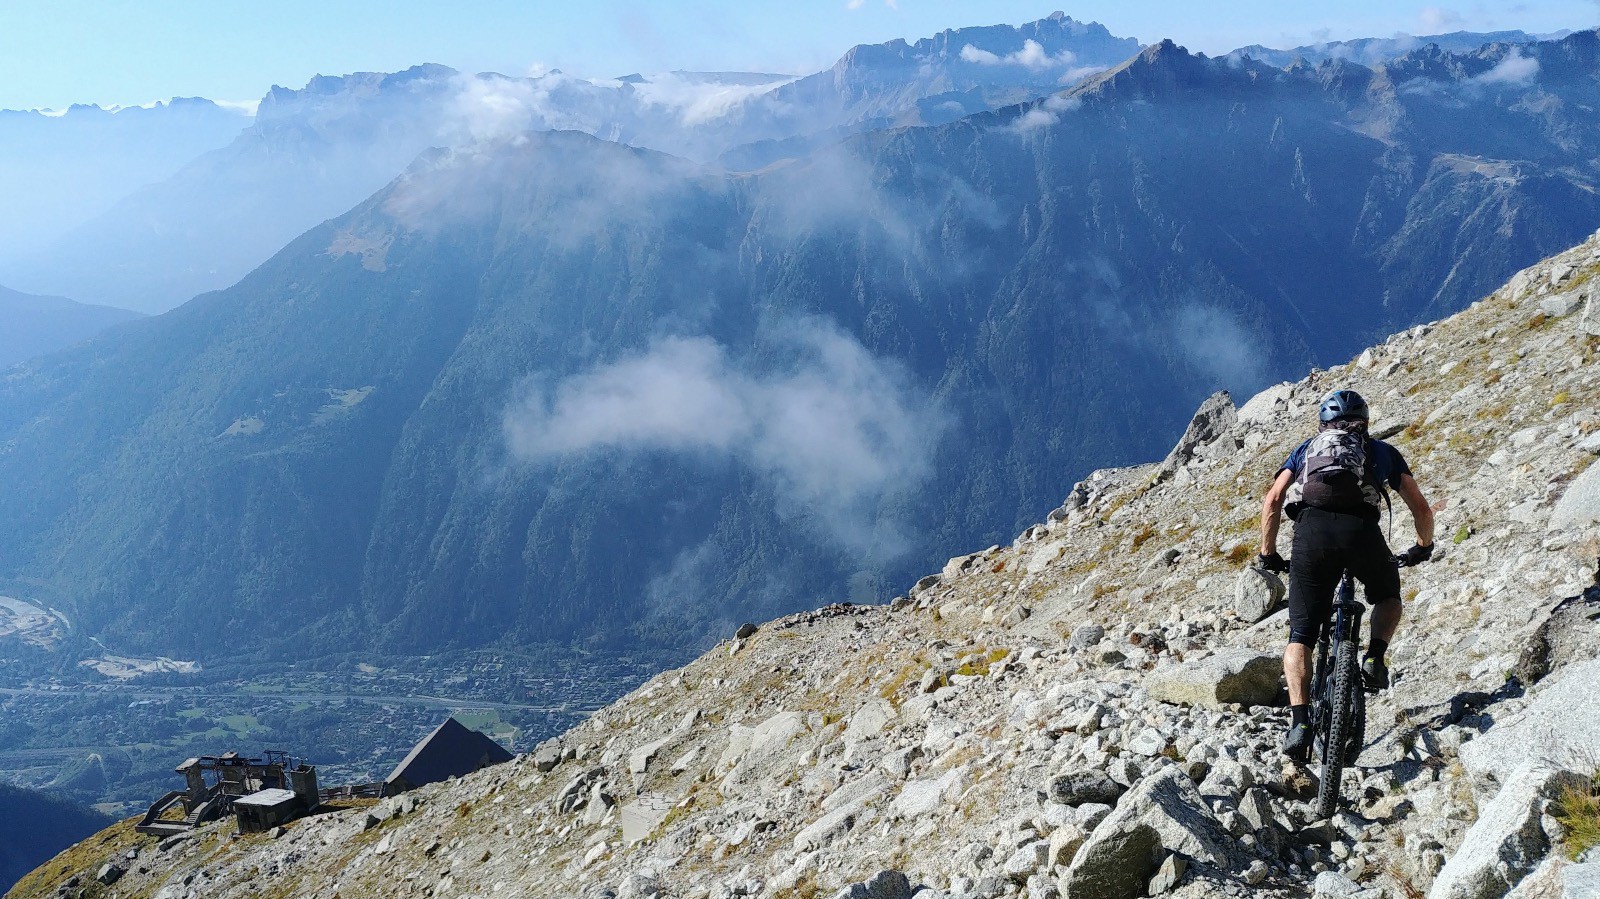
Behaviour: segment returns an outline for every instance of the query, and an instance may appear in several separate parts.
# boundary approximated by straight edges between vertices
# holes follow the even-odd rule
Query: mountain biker
[[[1385,653],[1401,619],[1400,583],[1395,561],[1412,566],[1430,558],[1433,551],[1433,514],[1401,453],[1392,446],[1368,436],[1369,410],[1366,401],[1353,390],[1335,389],[1320,404],[1318,435],[1301,443],[1280,468],[1262,503],[1260,548],[1256,566],[1271,571],[1289,571],[1290,636],[1282,662],[1290,699],[1291,723],[1281,750],[1292,758],[1303,759],[1309,747],[1309,659],[1323,623],[1327,620],[1338,581],[1346,570],[1364,585],[1366,600],[1372,605],[1371,638],[1362,663],[1363,680],[1369,692],[1389,687]],[[1387,488],[1398,492],[1413,516],[1417,543],[1399,557],[1392,556],[1382,532],[1380,503],[1387,504]],[[1296,522],[1290,563],[1275,550],[1282,512]],[[1308,451],[1312,451],[1314,462],[1308,466]]]

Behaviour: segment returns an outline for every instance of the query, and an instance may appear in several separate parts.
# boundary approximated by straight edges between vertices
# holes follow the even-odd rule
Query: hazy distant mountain
[[[78,104],[59,114],[34,111],[0,110],[0,193],[6,214],[0,220],[0,266],[37,251],[72,228],[109,209],[119,199],[144,186],[165,179],[199,154],[225,145],[250,123],[248,114],[203,99],[179,98],[149,107],[109,109]]]
[[[7,821],[6,838],[0,841],[0,891],[7,890],[25,875],[63,850],[114,822],[111,818],[65,799],[50,794],[19,788],[0,781],[0,820]]]
[[[533,78],[461,74],[442,66],[424,65],[399,73],[315,78],[301,91],[275,87],[261,103],[253,125],[228,146],[205,154],[162,183],[145,188],[26,259],[0,262],[0,281],[21,288],[158,313],[198,293],[228,286],[306,229],[353,206],[399,174],[417,154],[432,146],[463,146],[535,130],[570,130],[705,161],[738,146],[800,138],[799,143],[759,145],[728,158],[732,164],[759,166],[811,146],[819,133],[834,141],[856,131],[898,123],[937,122],[1040,96],[1133,55],[1138,44],[1059,15],[1029,25],[962,29],[917,42],[856,47],[830,71],[806,78],[742,73],[676,73],[594,80],[553,72]]]
[[[1597,37],[1587,31],[1560,41],[1455,54],[1424,50],[1373,70],[1342,61],[1291,70],[1191,55],[1167,42],[1061,96],[930,127],[876,132],[758,174],[737,176],[573,133],[530,134],[465,150],[433,152],[352,212],[312,229],[235,286],[0,379],[0,588],[60,608],[116,649],[202,659],[245,651],[296,655],[368,645],[408,653],[510,640],[610,647],[691,641],[733,623],[827,600],[882,598],[942,561],[934,553],[1004,541],[1041,515],[1088,468],[1160,455],[1212,388],[1248,390],[1293,371],[1346,358],[1377,335],[1463,307],[1519,269],[1600,226]]]
[[[84,305],[61,297],[43,297],[23,294],[0,286],[0,368],[78,343],[114,324],[142,317],[140,313],[112,307]]]
[[[1390,38],[1366,38],[1300,46],[1289,50],[1280,50],[1258,45],[1243,46],[1228,55],[1235,58],[1243,56],[1281,68],[1287,67],[1298,60],[1313,65],[1332,59],[1344,60],[1372,67],[1432,44],[1448,52],[1470,52],[1490,43],[1525,44],[1538,41],[1542,38],[1519,30],[1489,32],[1471,32],[1461,31],[1444,34],[1418,36],[1400,35]]]

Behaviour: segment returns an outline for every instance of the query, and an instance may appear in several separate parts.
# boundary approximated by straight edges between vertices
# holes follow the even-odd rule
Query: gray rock
[[[1246,648],[1224,648],[1202,659],[1159,668],[1149,674],[1146,685],[1150,697],[1165,702],[1223,710],[1232,702],[1250,706],[1271,704],[1280,690],[1281,659]]]
[[[1148,884],[1147,895],[1152,897],[1163,894],[1174,888],[1185,874],[1187,867],[1187,862],[1183,857],[1176,854],[1169,854],[1160,866]]]
[[[1167,746],[1166,737],[1154,728],[1147,727],[1142,730],[1129,741],[1127,748],[1135,754],[1147,757],[1152,757],[1160,754]]]
[[[1007,878],[1018,884],[1026,883],[1030,876],[1046,867],[1049,854],[1050,840],[1037,840],[1018,848],[1004,864],[1002,869]]]
[[[1235,610],[1239,618],[1246,623],[1254,624],[1266,618],[1278,609],[1284,600],[1286,589],[1282,580],[1274,573],[1248,566],[1240,573],[1235,590]]]
[[[1594,336],[1600,336],[1600,291],[1592,291],[1578,324],[1579,330],[1584,333]]]
[[[1574,766],[1600,745],[1600,716],[1592,714],[1594,696],[1600,695],[1600,659],[1570,665],[1560,678],[1542,689],[1530,706],[1501,720],[1485,734],[1462,745],[1459,750],[1460,760],[1472,778],[1481,800],[1493,795],[1502,783],[1531,758],[1545,759],[1557,765]]]
[[[1519,767],[1505,782],[1491,802],[1480,807],[1477,820],[1439,872],[1428,895],[1429,899],[1498,899],[1535,868],[1549,850],[1549,843],[1540,825],[1542,801],[1556,797],[1564,787],[1580,788],[1587,785],[1587,777],[1550,767],[1535,759]]]
[[[1263,831],[1278,823],[1265,790],[1258,788],[1248,790],[1239,802],[1239,813],[1252,829],[1258,832]]]
[[[1238,414],[1231,397],[1227,391],[1219,391],[1204,401],[1192,418],[1185,432],[1158,469],[1156,478],[1165,479],[1192,460],[1199,449],[1224,437],[1238,420]]]
[[[1250,865],[1244,873],[1243,878],[1246,884],[1253,886],[1258,885],[1264,881],[1269,873],[1269,869],[1266,863],[1259,859],[1251,861]]]
[[[1100,642],[1105,634],[1105,628],[1099,624],[1087,623],[1073,630],[1068,641],[1068,646],[1073,649],[1080,650],[1089,648]]]
[[[1539,301],[1538,308],[1546,315],[1558,317],[1569,315],[1584,303],[1585,298],[1579,290],[1547,297]]]
[[[1600,895],[1600,861],[1568,866],[1561,871],[1562,894],[1560,899],[1591,899]]]
[[[1059,865],[1068,865],[1086,838],[1087,830],[1074,823],[1067,823],[1057,828],[1051,833],[1046,860],[1046,868],[1052,870]]]
[[[755,635],[758,629],[754,623],[748,622],[744,622],[737,630],[735,634],[735,639],[747,639]]]
[[[1114,782],[1123,787],[1131,787],[1142,777],[1143,773],[1139,763],[1132,759],[1125,756],[1119,756],[1114,758],[1107,764],[1106,773]]]
[[[1076,855],[1062,885],[1068,897],[1099,897],[1103,899],[1131,899],[1143,895],[1166,853],[1180,853],[1189,859],[1222,868],[1243,867],[1231,849],[1232,840],[1204,805],[1202,797],[1174,765],[1147,776],[1120,800],[1115,810],[1096,826]]]
[[[115,883],[126,873],[126,869],[119,865],[114,863],[106,863],[100,867],[96,875],[96,880],[103,885],[110,885]]]
[[[1313,896],[1317,899],[1344,899],[1344,897],[1353,897],[1362,892],[1362,888],[1357,884],[1341,874],[1331,871],[1324,871],[1317,876],[1313,884]]]
[[[554,769],[562,761],[562,748],[558,742],[551,740],[543,743],[538,746],[533,754],[533,758],[536,769],[540,772],[545,773]]]
[[[843,735],[844,742],[848,745],[857,743],[880,734],[896,715],[895,707],[885,699],[875,697],[866,703],[852,715]]]
[[[908,879],[903,872],[886,870],[881,871],[865,882],[855,883],[841,890],[835,895],[834,899],[912,899],[913,893]]]
[[[1089,803],[1115,804],[1125,791],[1125,787],[1115,782],[1102,771],[1079,771],[1053,778],[1048,791],[1052,800],[1065,805],[1073,806]]]
[[[654,899],[662,894],[662,888],[655,877],[645,873],[633,873],[624,878],[615,891],[616,899]]]
[[[1036,874],[1029,877],[1024,892],[1027,899],[1060,899],[1060,891],[1054,878],[1045,874]]]
[[[1600,461],[1591,464],[1571,482],[1551,513],[1548,525],[1550,529],[1573,528],[1585,528],[1600,522]]]

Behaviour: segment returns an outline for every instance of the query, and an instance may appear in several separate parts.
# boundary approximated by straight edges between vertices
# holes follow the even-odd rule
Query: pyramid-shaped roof
[[[447,779],[461,776],[513,759],[513,754],[481,732],[466,727],[451,716],[419,742],[385,779],[384,795],[389,795]]]

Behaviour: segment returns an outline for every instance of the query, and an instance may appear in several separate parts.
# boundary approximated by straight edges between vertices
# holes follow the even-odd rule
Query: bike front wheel
[[[1355,641],[1344,641],[1338,646],[1334,662],[1332,684],[1328,713],[1328,731],[1321,745],[1321,771],[1317,795],[1317,814],[1319,818],[1330,818],[1338,808],[1343,772],[1347,764],[1353,761],[1347,754],[1349,745],[1356,732],[1357,692],[1362,689]]]

